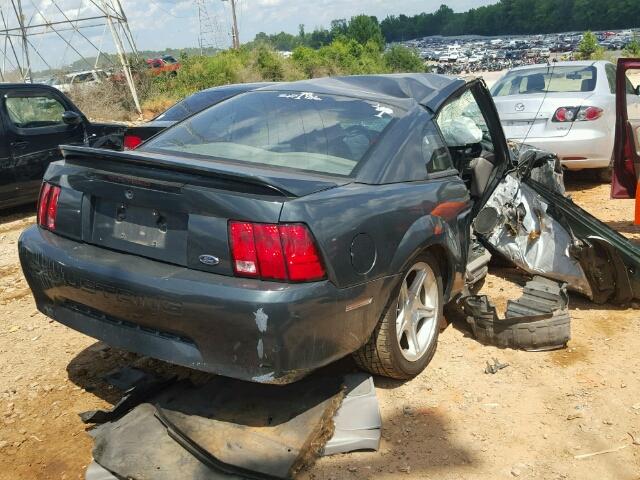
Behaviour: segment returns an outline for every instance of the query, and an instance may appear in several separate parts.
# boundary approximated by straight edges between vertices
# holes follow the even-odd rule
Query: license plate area
[[[188,214],[174,212],[159,208],[142,207],[121,202],[98,198],[95,202],[92,235],[92,242],[112,249],[131,253],[182,265],[186,263]]]

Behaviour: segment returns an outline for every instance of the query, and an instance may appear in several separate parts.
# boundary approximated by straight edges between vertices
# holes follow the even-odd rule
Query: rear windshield
[[[142,150],[166,153],[177,152],[242,162],[304,170],[336,175],[350,175],[399,112],[394,108],[365,100],[306,92],[252,92],[235,97],[212,107],[163,132],[145,144]]]
[[[201,111],[206,108],[215,104],[232,96],[237,92],[226,90],[218,91],[206,91],[196,93],[177,103],[161,114],[153,120],[172,121],[176,122],[181,121],[190,116]]]
[[[596,86],[596,68],[592,66],[552,66],[512,71],[496,83],[492,90],[493,97],[541,93],[545,92],[554,93],[589,92],[594,90]]]

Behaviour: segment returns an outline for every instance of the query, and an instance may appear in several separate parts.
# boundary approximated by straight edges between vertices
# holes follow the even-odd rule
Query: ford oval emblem
[[[204,264],[210,266],[214,266],[219,264],[221,260],[217,257],[212,255],[200,255],[199,257],[199,261]]]
[[[126,199],[131,200],[133,199],[134,195],[132,191],[130,190],[126,190],[124,194]]]
[[[515,104],[515,111],[519,112],[523,112],[525,109],[525,105],[522,103],[519,103]]]

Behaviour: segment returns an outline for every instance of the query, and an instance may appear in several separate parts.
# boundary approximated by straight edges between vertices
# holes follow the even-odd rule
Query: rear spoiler
[[[95,148],[69,145],[61,145],[60,148],[65,161],[84,164],[99,169],[100,160],[147,167],[219,179],[223,179],[257,186],[268,189],[282,196],[289,197],[299,197],[352,182],[350,178],[337,178],[297,172],[292,173],[278,169],[260,166],[232,164],[225,161],[216,159],[206,160],[190,157],[135,151],[113,151]]]

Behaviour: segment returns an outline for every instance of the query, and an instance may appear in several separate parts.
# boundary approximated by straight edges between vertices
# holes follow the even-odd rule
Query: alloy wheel
[[[439,306],[438,284],[434,272],[428,264],[421,262],[415,264],[407,273],[402,282],[398,299],[396,321],[396,336],[400,350],[405,359],[412,362],[419,360],[429,348],[437,329]]]

